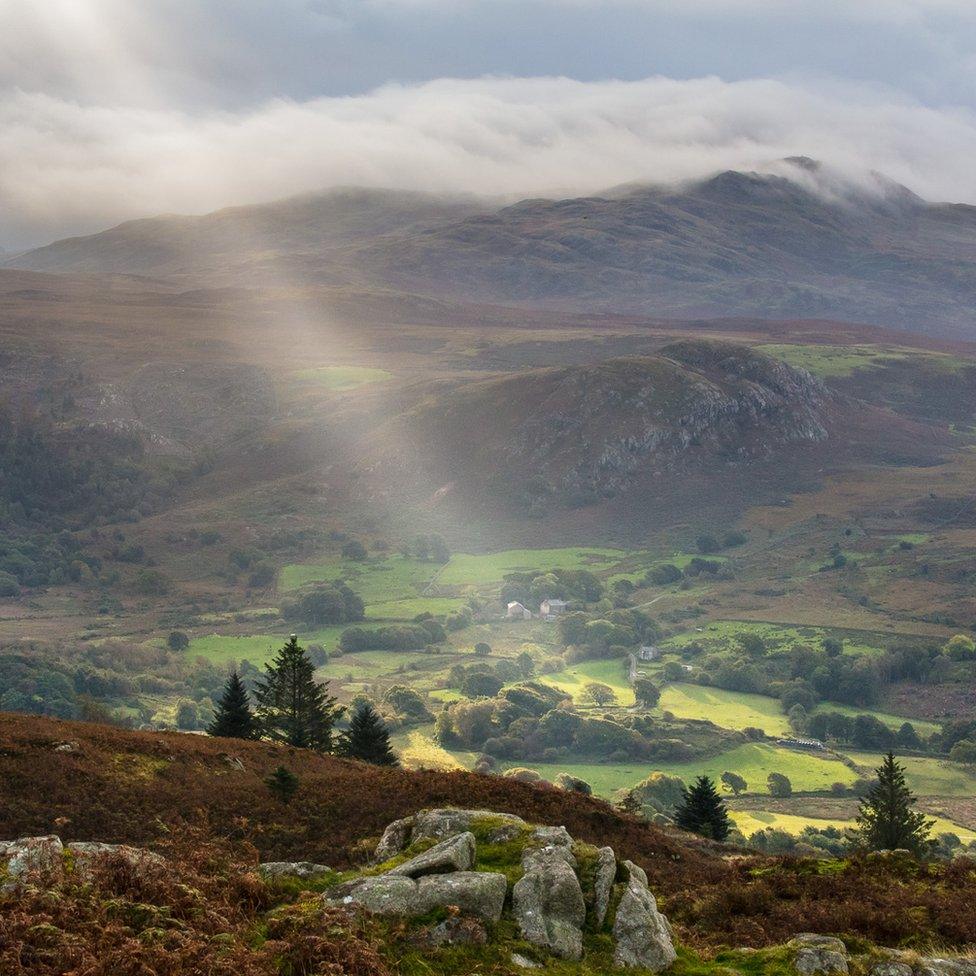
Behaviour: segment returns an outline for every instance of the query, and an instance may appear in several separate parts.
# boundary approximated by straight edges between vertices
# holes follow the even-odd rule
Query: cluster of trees
[[[318,627],[341,624],[363,620],[365,616],[365,607],[361,598],[342,580],[330,584],[318,585],[301,594],[296,601],[285,601],[282,606],[282,614],[285,618],[299,621],[311,627]]]
[[[806,718],[800,731],[821,740],[831,740],[861,749],[884,750],[896,747],[902,750],[921,751],[927,747],[927,743],[920,737],[912,724],[906,721],[897,730],[893,730],[870,713],[851,716],[836,712],[825,711],[816,713]]]
[[[324,752],[336,752],[378,765],[398,765],[398,760],[390,747],[388,729],[369,701],[359,701],[352,715],[348,729],[337,737],[336,724],[345,711],[328,691],[328,683],[318,683],[314,677],[315,667],[294,634],[277,653],[254,688],[254,708],[244,682],[235,670],[228,678],[208,732],[211,736],[251,740],[264,737],[290,746]],[[296,784],[288,777],[277,772],[271,788],[280,790],[282,802],[287,802]]]
[[[413,624],[405,624],[391,625],[373,628],[351,627],[343,631],[339,640],[339,648],[345,653],[367,650],[380,650],[397,651],[416,650],[442,642],[447,638],[444,626],[437,619],[429,618]]]
[[[450,549],[443,537],[438,534],[418,535],[411,543],[406,543],[400,547],[401,554],[407,557],[412,557],[424,561],[429,561],[437,563],[447,563],[451,557]]]
[[[159,508],[175,489],[176,474],[150,470],[141,443],[136,437],[100,427],[62,427],[34,410],[0,408],[0,520],[5,530],[0,545],[0,595],[11,596],[25,588],[95,580],[102,570],[102,560],[89,551],[90,532],[84,539],[71,534],[79,529],[122,520],[134,521]]]
[[[544,573],[513,573],[505,575],[500,593],[501,602],[505,605],[515,600],[529,606],[537,604],[546,599],[561,599],[582,604],[599,602],[604,596],[604,583],[594,574],[586,570],[557,569]]]
[[[471,665],[455,664],[448,673],[446,687],[456,688],[469,698],[494,697],[506,683],[531,678],[535,671],[535,663],[530,654],[524,652],[513,659],[505,658],[493,664],[480,660]],[[476,646],[475,651],[477,656],[478,650]]]
[[[651,617],[638,609],[612,609],[604,615],[596,615],[579,612],[566,613],[558,619],[557,629],[559,640],[572,649],[567,654],[567,659],[571,661],[586,658],[604,658],[623,657],[636,646],[654,643],[662,637],[660,627]]]

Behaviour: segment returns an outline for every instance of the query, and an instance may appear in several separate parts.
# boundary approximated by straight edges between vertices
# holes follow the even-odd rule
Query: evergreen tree
[[[228,679],[211,723],[206,730],[210,736],[253,740],[258,737],[258,727],[252,711],[246,688],[236,669]]]
[[[280,766],[264,781],[275,798],[285,805],[289,803],[299,786],[299,779],[285,767]]]
[[[273,661],[266,666],[264,679],[258,684],[255,693],[257,703],[256,716],[261,731],[270,738],[297,747],[313,749],[322,752],[333,751],[333,727],[343,711],[334,697],[328,694],[328,684],[319,684],[314,679],[314,666],[294,634],[290,639],[277,653]]]
[[[384,766],[399,766],[399,760],[390,747],[389,734],[384,721],[370,702],[366,701],[359,704],[352,716],[349,730],[345,738],[344,751],[347,756],[373,764]]]
[[[675,813],[675,823],[681,828],[718,841],[724,841],[731,830],[731,823],[724,803],[711,779],[706,776],[699,776],[690,789],[684,789],[683,798]]]
[[[904,775],[904,767],[895,760],[893,753],[889,752],[876,772],[877,782],[861,801],[857,821],[857,826],[862,844],[872,850],[906,849],[918,854],[925,848],[933,822],[925,819],[924,815],[914,810],[915,798],[907,786]]]

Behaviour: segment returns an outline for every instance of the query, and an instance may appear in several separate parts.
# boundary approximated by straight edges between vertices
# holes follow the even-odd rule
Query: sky
[[[355,184],[510,196],[590,193],[624,182],[690,179],[726,168],[763,168],[786,154],[814,156],[856,179],[875,168],[929,198],[976,203],[976,0],[265,0],[0,0],[0,246],[13,250],[163,212],[196,213],[333,186]]]

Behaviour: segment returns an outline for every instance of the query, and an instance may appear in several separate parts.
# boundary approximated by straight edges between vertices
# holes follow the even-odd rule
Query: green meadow
[[[388,371],[380,368],[350,365],[330,365],[299,370],[293,375],[300,381],[314,384],[321,389],[337,392],[353,389],[366,384],[384,381],[390,378],[392,374]]]
[[[672,683],[663,687],[658,712],[671,712],[675,717],[685,719],[706,719],[722,727],[740,731],[749,727],[761,729],[770,735],[790,735],[789,721],[782,712],[778,701],[769,697],[755,694],[732,692],[712,687],[705,687],[683,683]]]
[[[912,791],[922,796],[971,797],[976,796],[976,769],[935,757],[898,756],[898,761],[905,766],[907,784]],[[849,757],[867,772],[874,770],[882,761],[882,755],[873,753],[855,751],[848,753]]]

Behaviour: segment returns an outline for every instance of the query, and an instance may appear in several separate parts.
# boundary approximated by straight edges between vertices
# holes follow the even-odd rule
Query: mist
[[[249,110],[192,113],[168,108],[84,106],[47,95],[16,92],[0,102],[0,209],[5,247],[23,247],[66,235],[93,231],[125,219],[165,212],[195,213],[339,185],[357,185],[514,196],[590,193],[628,181],[673,181],[727,168],[762,167],[784,155],[807,154],[853,175],[875,168],[928,198],[976,202],[976,117],[967,109],[934,109],[878,87],[834,84],[818,88],[773,79],[729,82],[713,77],[682,81],[659,77],[638,81],[582,82],[564,78],[440,80],[418,85],[388,85],[359,96],[305,100],[275,99]]]

